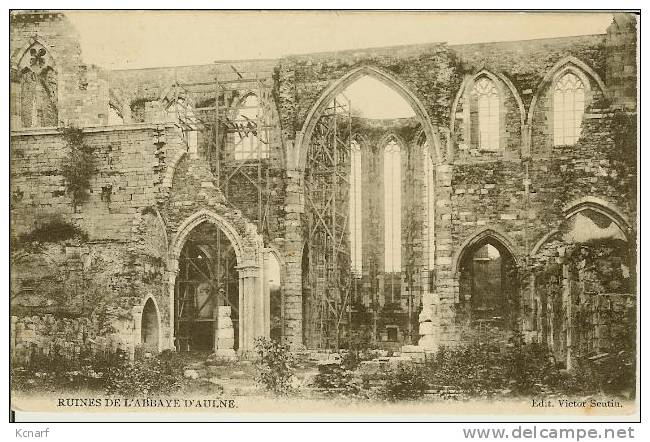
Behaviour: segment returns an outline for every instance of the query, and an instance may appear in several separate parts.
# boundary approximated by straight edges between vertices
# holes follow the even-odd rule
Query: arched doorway
[[[157,308],[152,298],[149,298],[146,302],[142,311],[141,326],[141,344],[145,351],[159,351],[159,336],[160,331],[159,326],[159,317]]]
[[[496,237],[486,234],[479,238],[465,247],[458,262],[459,280],[459,301],[462,315],[468,320],[474,330],[485,333],[496,330],[508,331],[516,327],[519,309],[519,292],[516,259],[508,247]]]
[[[228,238],[216,224],[205,221],[196,226],[187,237],[181,250],[178,261],[179,265],[174,294],[174,327],[175,345],[178,351],[207,351],[219,349],[239,349],[239,279],[236,267],[237,261],[234,249]]]

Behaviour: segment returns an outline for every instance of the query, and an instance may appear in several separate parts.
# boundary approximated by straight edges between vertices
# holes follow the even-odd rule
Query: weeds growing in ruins
[[[101,392],[111,395],[119,395],[124,397],[151,396],[169,394],[181,389],[185,380],[183,374],[184,360],[175,352],[167,350],[157,355],[141,356],[131,360],[125,352],[119,350],[113,353],[101,354],[93,354],[85,348],[76,358],[65,358],[56,351],[52,351],[47,354],[37,353],[27,363],[20,366],[12,366],[11,373],[12,390],[24,392],[63,391],[81,391],[85,390]]]
[[[60,242],[75,239],[82,241],[86,241],[88,237],[87,233],[73,223],[69,222],[58,216],[54,216],[42,220],[32,231],[20,235],[12,241],[12,249],[26,248],[33,247],[37,244],[52,243]]]
[[[143,357],[130,361],[125,359],[122,364],[112,367],[107,372],[105,388],[107,394],[118,394],[125,397],[136,397],[144,395],[155,395],[172,393],[181,389],[183,378],[183,365],[178,361],[177,353],[166,349],[158,355],[153,355],[149,357]]]
[[[257,338],[255,341],[255,349],[259,359],[257,364],[258,370],[257,381],[267,390],[277,394],[284,395],[291,392],[291,382],[294,375],[294,359],[287,345],[271,339],[263,338]]]
[[[61,167],[61,174],[65,178],[66,186],[66,190],[71,196],[73,204],[75,207],[87,200],[90,187],[90,181],[96,170],[95,160],[93,152],[93,148],[84,143],[82,130],[74,127],[67,127],[62,129],[62,135],[69,150],[68,154],[64,158]]]
[[[413,364],[398,364],[398,366],[390,370],[387,374],[384,385],[380,388],[379,393],[381,397],[390,401],[413,400],[421,398],[429,387],[426,377],[426,371],[417,365]]]

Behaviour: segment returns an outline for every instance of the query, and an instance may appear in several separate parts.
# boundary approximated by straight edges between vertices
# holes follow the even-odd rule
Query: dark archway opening
[[[505,330],[515,328],[519,306],[518,293],[517,265],[514,258],[507,248],[498,241],[492,238],[486,238],[468,247],[463,254],[460,261],[459,296],[460,303],[465,317],[469,319],[472,326],[480,331],[484,331],[495,328]]]
[[[175,286],[175,345],[178,351],[210,351],[217,348],[226,348],[238,349],[239,321],[239,280],[236,268],[237,261],[234,250],[227,238],[216,225],[204,221],[192,231],[185,242],[179,258],[179,270]]]
[[[143,348],[147,351],[159,351],[159,321],[157,309],[152,299],[150,297],[145,304],[142,314],[141,325],[141,341]]]

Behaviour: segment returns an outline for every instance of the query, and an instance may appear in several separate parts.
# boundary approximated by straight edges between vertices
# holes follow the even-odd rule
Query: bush
[[[381,396],[391,401],[406,400],[412,400],[421,398],[429,387],[425,377],[425,371],[422,366],[414,364],[400,364],[395,368],[390,370],[387,374],[384,385],[380,391]]]
[[[525,343],[521,335],[516,334],[510,341],[504,355],[505,375],[513,394],[518,395],[533,395],[547,392],[560,386],[560,374],[554,358],[547,346],[536,343]]]
[[[480,341],[452,348],[441,347],[433,359],[428,365],[428,378],[434,387],[456,390],[471,396],[489,396],[504,388],[507,383],[504,378],[503,361],[499,347],[495,343]]]
[[[489,337],[474,338],[470,343],[452,348],[441,347],[428,366],[428,378],[434,387],[451,389],[470,396],[521,395],[531,395],[549,392],[562,387],[562,379],[559,369],[546,346],[534,343],[525,343],[519,334],[514,334],[507,344]]]
[[[293,377],[294,369],[294,359],[287,346],[276,341],[265,338],[256,338],[255,343],[255,347],[259,360],[257,365],[258,371],[257,381],[266,389],[277,394],[288,394],[291,390],[291,381]]]
[[[86,353],[75,359],[67,359],[53,352],[48,355],[36,355],[29,363],[21,367],[12,367],[11,376],[12,388],[17,391],[66,391],[83,390],[102,391],[108,394],[115,394],[127,397],[133,397],[145,395],[167,394],[178,390],[183,385],[183,363],[175,352],[167,350],[158,355],[140,358],[131,361],[123,351],[103,356]]]
[[[355,376],[354,368],[350,368],[343,363],[339,364],[322,364],[318,366],[319,372],[314,379],[314,386],[321,389],[326,390],[331,393],[336,393],[348,395],[359,393],[362,387],[360,379]]]
[[[183,377],[183,364],[179,360],[176,352],[166,350],[155,356],[138,358],[132,361],[124,359],[123,363],[108,370],[105,381],[105,389],[107,394],[117,394],[127,397],[133,397],[146,395],[169,394],[181,389]]]
[[[610,395],[619,395],[631,398],[636,397],[636,361],[635,352],[622,350],[617,353],[608,353],[597,359],[581,358],[577,359],[575,368],[565,378],[562,387],[567,393],[582,394],[589,394],[604,393]]]
[[[76,225],[65,220],[58,216],[54,216],[41,221],[31,232],[20,235],[14,240],[12,245],[14,249],[24,247],[36,243],[54,243],[74,239],[78,239],[85,242],[88,238],[86,233]]]
[[[93,148],[85,144],[83,140],[83,132],[80,128],[69,127],[62,129],[62,135],[70,151],[63,160],[61,167],[61,173],[66,182],[66,190],[72,197],[73,205],[77,206],[86,200],[91,186],[90,180],[96,171],[95,159],[93,152]]]
[[[12,389],[19,391],[51,391],[64,390],[68,391],[85,389],[90,390],[105,390],[107,372],[119,369],[124,363],[126,356],[123,352],[105,355],[92,355],[88,350],[82,351],[78,358],[72,359],[62,357],[56,347],[48,354],[35,354],[25,366],[11,366],[11,379]]]

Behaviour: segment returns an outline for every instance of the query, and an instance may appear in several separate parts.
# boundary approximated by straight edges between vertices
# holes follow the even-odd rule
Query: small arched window
[[[46,127],[58,125],[57,96],[57,78],[52,58],[44,46],[35,41],[24,54],[19,62],[17,72],[17,83],[11,86],[17,89],[13,95],[16,104],[13,108],[21,127]]]
[[[486,77],[482,77],[475,82],[471,95],[470,115],[471,137],[472,145],[484,150],[499,150],[500,126],[499,115],[500,107],[498,90],[493,81]]]
[[[401,215],[402,211],[401,202],[401,192],[402,188],[401,177],[401,151],[400,146],[395,139],[391,139],[386,145],[384,149],[383,173],[384,179],[384,227],[385,257],[385,272],[401,272]]]
[[[554,140],[554,145],[572,145],[576,143],[581,133],[582,118],[584,113],[585,103],[585,88],[583,83],[577,76],[572,73],[568,72],[561,77],[555,85],[553,92],[553,118]]]
[[[235,160],[244,160],[268,158],[269,154],[269,148],[268,144],[261,135],[264,133],[264,124],[262,110],[259,99],[255,94],[249,94],[241,101],[234,120],[231,125],[234,133],[234,154]]]

